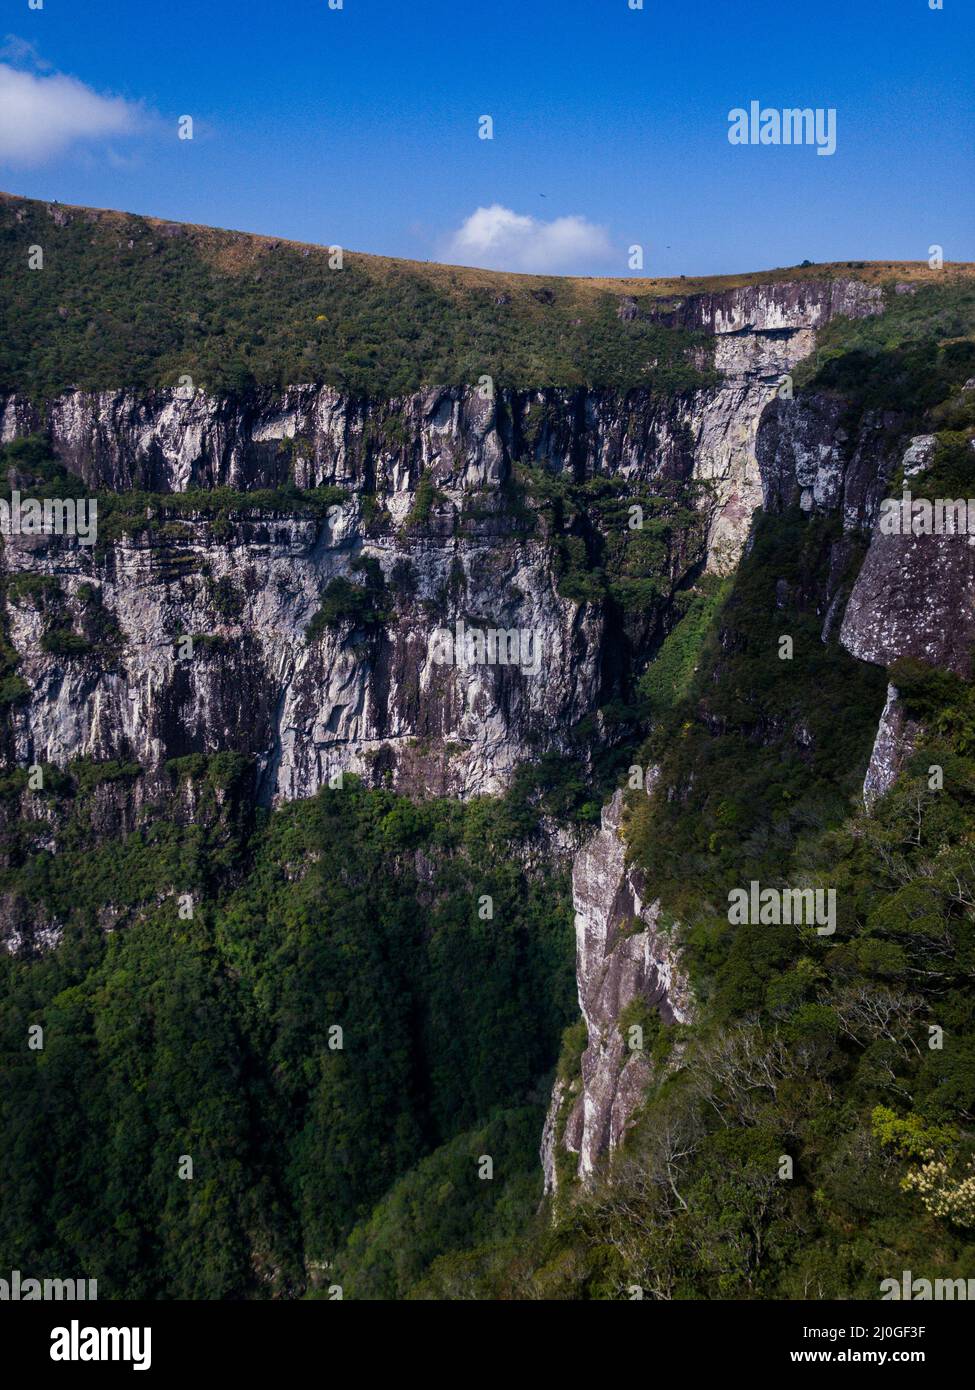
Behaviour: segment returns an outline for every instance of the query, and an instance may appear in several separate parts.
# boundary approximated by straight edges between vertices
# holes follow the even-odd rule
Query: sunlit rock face
[[[572,880],[576,933],[576,973],[580,1007],[589,1039],[582,1057],[580,1076],[569,1083],[556,1082],[543,1137],[542,1155],[547,1191],[558,1187],[558,1149],[571,1155],[577,1176],[588,1181],[599,1157],[617,1147],[654,1073],[641,1039],[624,1033],[620,1020],[628,1005],[637,1000],[658,1013],[665,1024],[690,1022],[692,1002],[675,943],[661,922],[660,906],[639,871],[625,863],[625,845],[620,832],[624,796],[619,791],[603,810],[601,827],[574,857]]]
[[[125,641],[111,656],[49,654],[42,645],[43,615],[29,600],[8,603],[8,629],[32,695],[13,714],[15,759],[20,764],[121,757],[151,769],[174,757],[229,748],[257,758],[262,800],[308,796],[342,770],[425,793],[500,791],[519,757],[554,744],[600,700],[602,622],[594,612],[557,597],[543,544],[501,544],[489,532],[464,543],[401,545],[394,539],[364,545],[353,518],[331,529],[315,521],[268,517],[234,523],[232,536],[214,537],[208,521],[191,526],[192,540],[177,547],[157,539],[117,542],[103,558],[64,542],[39,546],[26,537],[7,545],[6,560],[10,573],[55,574],[69,609],[78,611],[81,586],[94,583]],[[309,640],[305,633],[326,584],[362,553],[374,557],[388,575],[397,563],[411,565],[415,585],[387,621],[365,631],[346,621]],[[450,585],[460,588],[469,623],[479,615],[498,629],[531,632],[530,663],[438,665],[430,638],[440,622],[452,634],[453,622],[428,616]]]
[[[580,479],[604,474],[638,484],[663,479],[698,480],[705,519],[703,548],[688,547],[669,583],[701,568],[726,569],[736,563],[764,489],[755,443],[784,374],[813,347],[815,330],[835,313],[866,314],[880,309],[879,293],[855,281],[773,285],[689,298],[666,309],[675,323],[713,334],[719,384],[678,397],[590,390],[499,391],[492,400],[473,387],[433,388],[391,401],[355,398],[321,385],[299,385],[238,400],[210,398],[200,391],[66,393],[51,401],[0,400],[2,439],[44,431],[67,466],[91,488],[179,493],[198,488],[336,487],[343,498],[321,521],[268,511],[234,516],[217,526],[201,514],[161,533],[125,536],[92,551],[60,538],[8,537],[1,562],[8,574],[51,575],[80,622],[83,586],[94,585],[119,637],[112,651],[65,655],[44,650],[42,613],[26,599],[8,603],[8,628],[31,696],[14,710],[11,755],[17,763],[120,757],[154,770],[174,756],[232,748],[255,756],[261,800],[307,796],[341,770],[418,794],[502,791],[520,760],[567,748],[571,728],[615,697],[620,634],[605,606],[560,597],[545,539],[520,534],[510,497],[515,464],[524,461]],[[364,559],[377,562],[391,599],[373,624],[333,623],[309,641],[305,634],[326,585]],[[482,630],[530,632],[541,654],[539,664],[441,664],[430,655],[432,634],[459,621]],[[634,663],[649,659],[663,633],[650,622],[635,640]],[[437,494],[421,524],[414,524],[422,481]]]
[[[859,318],[883,311],[883,293],[880,287],[855,279],[796,280],[744,286],[712,293],[690,295],[662,312],[660,317],[668,318],[680,327],[701,328],[718,334],[794,332],[798,326],[814,330],[823,326],[836,316]]]

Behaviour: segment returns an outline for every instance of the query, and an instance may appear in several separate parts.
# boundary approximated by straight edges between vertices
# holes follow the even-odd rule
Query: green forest
[[[453,1165],[451,1224],[465,1235],[488,1223],[479,1192],[510,1208],[509,1229],[541,1194],[536,1151],[547,1075],[573,1008],[572,926],[564,878],[526,875],[509,852],[519,835],[501,803],[412,802],[391,793],[365,791],[353,782],[267,815],[251,809],[249,770],[240,758],[179,759],[143,828],[108,842],[92,826],[96,805],[117,787],[123,770],[97,775],[83,765],[46,783],[65,814],[65,831],[53,850],[32,851],[39,826],[19,825],[19,865],[2,873],[5,900],[64,924],[60,948],[32,961],[0,955],[0,1032],[2,1036],[0,1260],[11,1268],[84,1269],[105,1296],[222,1298],[295,1295],[322,1279],[354,1227],[423,1156],[454,1142],[438,1163]],[[493,1183],[481,1182],[456,1135],[481,1126],[497,1165]],[[198,803],[194,823],[171,822],[175,791],[189,779]],[[29,1048],[29,1029],[40,1023],[44,1047]],[[178,1177],[181,1157],[192,1158],[192,1180]]]
[[[165,224],[131,215],[52,207],[26,199],[0,198],[0,315],[7,326],[0,342],[0,392],[19,391],[37,402],[67,389],[147,389],[177,386],[185,374],[212,394],[240,393],[307,382],[330,384],[352,393],[392,398],[431,384],[471,385],[487,374],[503,387],[592,386],[665,392],[692,388],[714,379],[706,336],[670,327],[649,315],[619,318],[619,295],[557,277],[479,275],[346,253],[338,265],[327,249],[209,229]],[[30,269],[30,248],[43,250],[43,270]]]

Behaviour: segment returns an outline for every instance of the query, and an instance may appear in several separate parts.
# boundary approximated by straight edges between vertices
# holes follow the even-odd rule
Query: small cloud
[[[499,204],[479,208],[467,218],[449,240],[444,250],[445,259],[485,268],[537,273],[578,272],[611,258],[612,248],[605,228],[576,215],[546,221],[519,214]]]
[[[74,142],[135,134],[144,127],[144,115],[141,108],[120,98],[101,95],[75,78],[59,74],[46,75],[16,68],[5,62],[0,62],[0,160],[20,164],[38,164],[60,153]],[[8,36],[3,55],[38,67],[41,63],[31,46]]]
[[[34,44],[16,35],[6,34],[0,48],[0,61],[7,61],[20,67],[29,67],[39,71],[49,71],[52,65],[43,59]]]

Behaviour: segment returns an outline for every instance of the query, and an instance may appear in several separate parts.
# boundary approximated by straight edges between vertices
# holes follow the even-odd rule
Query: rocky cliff
[[[588,1035],[578,1078],[556,1082],[541,1144],[546,1191],[557,1189],[560,1152],[571,1155],[577,1175],[585,1181],[593,1174],[597,1158],[616,1147],[654,1075],[646,1017],[656,1012],[665,1025],[690,1022],[692,1011],[691,993],[681,970],[677,946],[640,871],[625,862],[625,845],[620,832],[624,796],[620,790],[603,810],[601,827],[575,856],[572,877],[576,938],[576,974],[580,1007]]]
[[[165,494],[220,487],[245,492],[287,484],[340,490],[326,519],[250,508],[220,518],[183,513],[176,524],[115,537],[92,550],[52,536],[10,536],[4,545],[3,567],[25,596],[8,601],[7,628],[30,696],[13,711],[11,754],[17,764],[124,757],[152,770],[176,755],[233,748],[255,756],[262,800],[308,796],[341,769],[420,793],[472,794],[502,789],[519,760],[566,748],[568,731],[619,693],[621,635],[610,608],[561,595],[547,537],[520,527],[515,503],[519,464],[578,480],[607,478],[652,490],[669,481],[694,485],[703,524],[701,545],[667,553],[661,581],[670,592],[701,569],[733,566],[763,489],[755,449],[759,425],[783,378],[814,346],[815,330],[837,313],[855,316],[881,311],[881,290],[852,280],[774,284],[688,298],[659,312],[713,334],[718,386],[677,396],[588,390],[484,393],[476,389],[432,389],[394,400],[360,399],[317,385],[217,399],[185,383],[178,391],[66,393],[45,402],[12,395],[0,404],[3,441],[42,432],[64,465],[90,489]],[[531,634],[541,655],[539,662],[444,664],[431,655],[431,632],[460,620],[469,628]],[[53,651],[29,581],[47,576],[59,586],[61,618],[83,628],[93,589],[102,622],[118,634],[109,653]],[[354,578],[368,561],[389,602],[368,623],[335,621],[305,636],[330,580]],[[662,638],[665,614],[627,636],[631,667],[638,670]]]
[[[906,414],[867,410],[852,437],[843,425],[844,402],[842,397],[811,395],[788,404],[776,401],[763,418],[757,445],[766,508],[777,508],[796,500],[808,512],[840,513],[844,536],[834,544],[834,575],[847,574],[851,555],[858,541],[866,547],[851,588],[836,582],[824,620],[824,637],[838,622],[841,644],[858,659],[888,668],[907,656],[970,679],[975,645],[975,542],[970,535],[886,534],[880,527],[880,502],[895,495],[891,485],[898,475],[907,482],[932,461],[934,436],[910,434]],[[917,728],[907,717],[892,684],[880,723],[863,793],[868,804],[888,789],[914,745]],[[975,390],[975,385],[966,383],[963,395]]]
[[[912,434],[908,412],[872,409],[852,413],[842,394],[808,391],[790,400],[775,396],[762,412],[756,431],[756,482],[765,511],[773,513],[798,505],[805,513],[835,520],[818,576],[804,576],[809,602],[822,620],[822,642],[834,635],[856,659],[886,668],[907,656],[969,678],[975,639],[975,545],[968,535],[889,535],[880,530],[880,508],[897,477],[912,478],[932,461],[934,436]],[[643,1051],[628,1050],[625,1025],[635,1005],[655,1011],[665,1026],[688,1020],[694,1007],[691,993],[681,971],[677,928],[666,929],[653,886],[626,859],[621,791],[604,810],[601,830],[576,854],[573,872],[579,999],[588,1037],[577,1074],[556,1080],[541,1147],[547,1190],[554,1191],[565,1172],[589,1181],[599,1158],[618,1146],[653,1080],[653,1066]],[[917,743],[919,730],[890,683],[865,776],[862,795],[868,810],[892,785]],[[653,775],[647,779],[647,793],[657,792]]]

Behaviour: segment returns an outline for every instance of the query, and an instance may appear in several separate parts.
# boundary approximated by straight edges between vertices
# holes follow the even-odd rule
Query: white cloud
[[[59,74],[46,75],[20,70],[0,61],[0,160],[20,164],[37,164],[55,156],[77,141],[133,134],[141,128],[143,121],[141,108],[120,98],[102,96],[75,78]]]
[[[13,34],[7,34],[0,50],[0,61],[7,60],[20,67],[28,67],[40,71],[50,70],[51,65],[42,58],[34,44]]]
[[[498,204],[487,207],[480,207],[466,219],[448,241],[444,253],[446,259],[459,263],[494,269],[539,273],[579,272],[611,257],[612,248],[605,228],[576,215],[545,221],[519,214]]]

